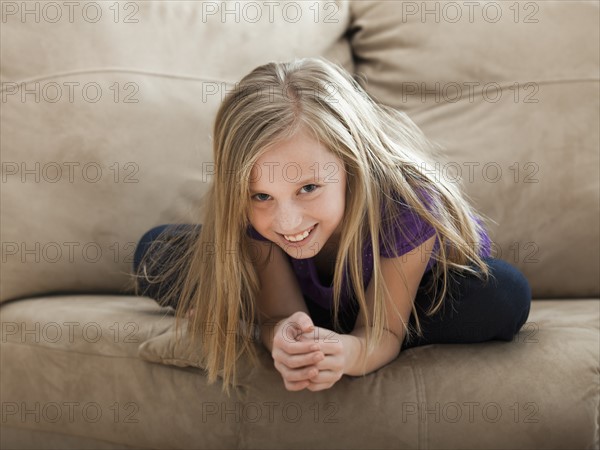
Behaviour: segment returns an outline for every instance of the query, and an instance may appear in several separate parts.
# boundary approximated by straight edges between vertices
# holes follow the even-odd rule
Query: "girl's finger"
[[[315,377],[309,378],[309,381],[314,384],[329,384],[334,381],[336,381],[340,378],[336,377],[336,376],[334,372],[330,370],[319,370],[318,374]]]
[[[286,342],[305,341],[310,340],[310,336],[313,334],[312,329],[305,328],[303,332],[303,330],[298,322],[288,321],[278,329],[278,332],[283,338]]]
[[[285,353],[292,355],[302,354],[317,351],[321,348],[319,344],[309,340],[292,340],[284,338],[281,346]]]
[[[309,378],[318,374],[318,369],[314,366],[307,366],[300,368],[294,369],[290,368],[280,361],[275,361],[274,365],[277,370],[282,376],[286,381],[300,381],[309,379]]]
[[[314,365],[319,371],[316,378],[311,378],[311,381],[318,382],[326,382],[330,383],[338,381],[341,377],[343,372],[343,365],[342,361],[339,357],[326,355],[323,359]]]
[[[311,391],[319,391],[327,389],[331,387],[331,383],[312,383],[312,382],[306,387]]]
[[[292,391],[298,391],[303,389],[307,387],[311,383],[306,380],[297,382],[284,380],[284,384],[285,384],[287,390]]]
[[[314,327],[311,317],[303,311],[298,311],[289,317],[289,323],[301,333],[307,331],[311,331]]]
[[[297,315],[300,326],[302,332],[312,331],[314,328],[314,324],[311,317],[307,314],[303,312],[298,312]]]
[[[316,364],[323,360],[326,356],[320,351],[313,352],[301,354],[290,355],[286,358],[284,362],[287,367],[294,369],[310,365]]]
[[[331,342],[328,342],[324,340],[321,340],[318,342],[319,348],[325,355],[335,355],[341,353],[343,350],[340,346],[338,342],[335,342],[335,340],[331,340]]]

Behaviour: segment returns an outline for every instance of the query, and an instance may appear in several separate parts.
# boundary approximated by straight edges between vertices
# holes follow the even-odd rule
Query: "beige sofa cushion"
[[[464,188],[478,208],[496,222],[489,226],[494,246],[494,255],[514,264],[523,271],[531,283],[534,297],[598,297],[600,290],[600,220],[599,147],[600,2],[594,1],[486,2],[398,2],[359,1],[351,3],[353,36],[350,43],[357,59],[356,70],[366,79],[367,91],[379,100],[404,111],[433,139],[447,148],[447,159],[440,163],[444,176],[452,180],[461,174]]]
[[[598,388],[600,301],[533,301],[529,320],[512,342],[495,341],[481,344],[433,345],[405,350],[395,361],[364,377],[342,377],[331,390],[288,392],[266,348],[258,346],[259,364],[255,367],[242,364],[238,385],[231,398],[223,397],[221,380],[210,386],[194,352],[173,346],[173,316],[147,297],[71,295],[25,299],[1,305],[2,337],[0,363],[5,368],[0,379],[1,400],[7,408],[24,404],[31,411],[37,403],[41,413],[21,416],[22,408],[10,414],[6,411],[2,427],[46,432],[105,441],[135,448],[545,448],[597,448]],[[68,405],[76,402],[75,415],[70,421]],[[53,421],[56,403],[62,413],[61,420]],[[269,401],[275,406],[274,415],[269,417]],[[49,448],[44,442],[26,448]],[[24,448],[23,442],[2,448]],[[92,421],[98,407],[103,415]],[[262,417],[255,421],[256,408]],[[81,414],[89,406],[89,416]]]
[[[348,42],[343,37],[349,22],[348,4],[323,1],[305,2],[282,1],[272,5],[272,18],[267,4],[259,10],[260,17],[255,23],[253,10],[242,2],[141,2],[119,3],[120,15],[116,24],[112,3],[95,2],[102,9],[100,20],[91,24],[93,7],[82,17],[83,6],[75,7],[72,23],[65,5],[62,21],[48,22],[55,12],[43,2],[33,2],[28,9],[40,8],[38,23],[31,13],[21,20],[21,2],[7,2],[19,9],[15,14],[4,14],[1,30],[2,58],[0,73],[2,88],[1,142],[3,163],[1,240],[3,244],[2,279],[0,301],[55,292],[131,292],[127,283],[136,243],[145,231],[158,224],[194,221],[210,180],[212,155],[211,138],[213,119],[222,97],[243,75],[262,63],[295,57],[323,55],[353,70]],[[219,7],[214,15],[210,5]]]

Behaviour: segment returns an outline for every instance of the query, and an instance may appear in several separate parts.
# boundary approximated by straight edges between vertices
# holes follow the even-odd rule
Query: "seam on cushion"
[[[8,82],[17,83],[25,83],[39,81],[49,80],[54,78],[65,77],[73,75],[101,73],[128,73],[142,75],[148,75],[163,78],[168,78],[193,81],[204,81],[225,83],[233,86],[235,82],[219,79],[186,75],[164,73],[145,70],[116,68],[88,69],[64,72],[59,72],[49,75],[41,76],[15,81],[4,81],[3,84]],[[599,80],[595,78],[575,78],[571,79],[560,79],[552,80],[530,81],[525,83],[544,84],[558,84],[576,82],[590,82],[597,83]],[[498,83],[501,89],[506,89],[515,83],[505,84]],[[480,89],[474,93],[481,93],[484,89]],[[4,92],[6,88],[1,88],[0,92]],[[448,102],[452,104],[457,102]]]
[[[149,360],[138,356],[134,357],[128,356],[120,356],[106,355],[94,353],[86,353],[74,351],[69,351],[58,349],[53,349],[49,347],[45,347],[28,344],[19,344],[7,342],[2,345],[10,344],[17,346],[23,345],[24,346],[35,348],[57,352],[71,354],[78,354],[87,356],[128,359],[150,364],[160,364],[166,367],[185,369],[186,368],[191,368],[206,372],[205,368],[190,364],[186,364],[182,366],[170,363],[170,362],[183,361],[189,362],[189,360],[173,358],[160,358],[157,360]]]
[[[13,429],[25,431],[31,431],[49,434],[56,434],[56,435],[72,437],[77,438],[89,438],[89,436],[75,434],[71,434],[63,432],[59,432],[49,431],[41,429],[32,428],[18,427],[9,426],[8,429]],[[111,441],[103,439],[99,439],[92,437],[91,439],[95,441],[111,444],[118,446],[122,446],[129,449],[139,449],[139,446],[131,446],[127,444],[123,444],[122,442]]]
[[[139,358],[147,362],[158,363],[168,365],[174,365],[177,367],[189,367],[198,369],[206,371],[206,368],[196,365],[190,364],[190,360],[183,359],[177,358],[163,358],[159,357],[158,360],[150,361],[143,358]],[[176,363],[187,363],[182,366]]]
[[[592,83],[596,84],[600,82],[600,79],[588,78],[583,79],[544,80],[534,81],[529,81],[519,84],[519,91],[527,92],[525,89],[525,85],[531,84],[539,86],[540,85],[565,84],[574,83]],[[433,106],[427,108],[423,108],[420,110],[428,110],[439,105],[443,106],[458,105],[466,101],[470,103],[476,103],[468,99],[472,96],[470,95],[461,95],[457,101],[451,101],[433,102]],[[479,89],[473,89],[472,97],[477,98],[482,97],[483,88]],[[514,82],[504,84],[497,83],[501,91],[508,89],[514,85]],[[422,96],[422,91],[418,91],[415,93]],[[482,81],[481,83],[485,85],[486,83]],[[437,94],[431,94],[435,96]],[[481,101],[485,103],[485,100]],[[439,91],[440,95],[441,91]],[[562,298],[564,297],[557,297]]]
[[[138,356],[124,356],[108,354],[84,352],[75,350],[70,350],[55,348],[48,346],[39,345],[27,343],[23,343],[6,341],[7,342],[2,342],[2,345],[27,346],[27,347],[36,348],[64,353],[107,357],[114,358],[146,360]],[[571,325],[562,326],[550,323],[544,324],[544,328],[564,329],[568,329],[572,328],[577,330],[588,329],[597,332],[598,330],[597,326]],[[163,336],[165,333],[151,337],[140,343],[139,343],[137,348],[139,352],[139,347],[153,338]],[[414,353],[412,356],[414,359]]]
[[[519,84],[519,89],[523,88],[527,84],[542,84],[546,85],[551,84],[556,84],[573,83],[571,82],[580,83],[591,82],[596,83],[600,81],[600,78],[570,78],[566,79],[557,79],[537,80],[533,80],[525,81]],[[513,81],[505,84],[497,83],[501,88],[508,88],[514,85],[515,81]],[[483,92],[483,89],[481,89],[477,92]]]
[[[597,420],[595,433],[595,437],[594,448],[600,448],[600,402],[598,403],[597,416]]]
[[[425,448],[425,449],[429,448],[428,441],[428,432],[427,421],[422,421],[421,405],[426,404],[426,395],[423,383],[423,379],[421,369],[414,362],[418,359],[414,351],[409,356],[410,366],[413,376],[416,389],[418,422],[417,423],[418,435],[417,433],[418,443],[417,448],[420,449]]]
[[[179,361],[189,361],[172,358],[161,358],[157,361],[152,361],[140,358],[141,360],[150,364],[157,364],[165,366],[174,369],[190,369],[200,371],[202,376],[208,377],[208,372],[206,368],[195,365],[186,364],[182,365],[174,364],[172,363]],[[246,388],[244,383],[247,378],[245,377],[238,377],[238,384],[234,385],[233,388],[236,392],[237,396],[242,399],[246,397]],[[217,378],[222,384],[224,379],[222,375],[218,374]],[[241,395],[239,391],[245,391]]]
[[[98,356],[112,358],[131,359],[135,359],[142,360],[142,358],[135,356],[128,356],[110,355],[98,353],[89,353],[78,351],[71,351],[62,349],[58,349],[39,345],[35,345],[26,343],[4,342],[1,344],[3,345],[26,346],[31,348],[35,348],[57,352],[64,353],[73,354],[77,354],[89,356]]]
[[[128,73],[140,75],[146,75],[163,78],[168,78],[193,81],[204,81],[225,83],[233,86],[236,83],[219,79],[189,75],[185,75],[164,73],[145,70],[118,68],[102,68],[98,69],[87,69],[62,72],[58,72],[51,74],[24,79],[17,81],[3,81],[3,86],[7,83],[24,83],[48,80],[61,77],[66,77],[74,75],[104,73]],[[0,92],[3,92],[7,89],[3,87]]]
[[[598,83],[600,79],[592,78],[575,78],[573,79],[564,79],[525,81],[521,83],[518,83],[518,90],[527,92],[526,88],[531,85],[548,85],[557,84],[580,83]],[[501,91],[508,90],[513,87],[515,82],[514,81],[509,83],[497,83]],[[483,88],[474,91],[473,95],[482,94],[484,89]],[[456,103],[454,102],[447,102],[450,103]]]

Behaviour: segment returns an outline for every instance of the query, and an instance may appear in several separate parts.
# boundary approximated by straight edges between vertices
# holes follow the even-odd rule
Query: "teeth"
[[[289,241],[296,242],[298,242],[304,240],[310,233],[314,227],[310,229],[301,234],[294,236],[290,236],[284,235],[285,239]]]

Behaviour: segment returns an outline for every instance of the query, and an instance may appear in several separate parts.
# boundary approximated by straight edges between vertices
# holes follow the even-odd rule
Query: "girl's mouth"
[[[295,236],[282,235],[286,243],[293,246],[295,245],[299,245],[305,243],[313,233],[314,229],[316,228],[317,224],[316,224],[310,228],[303,233],[300,234]]]

